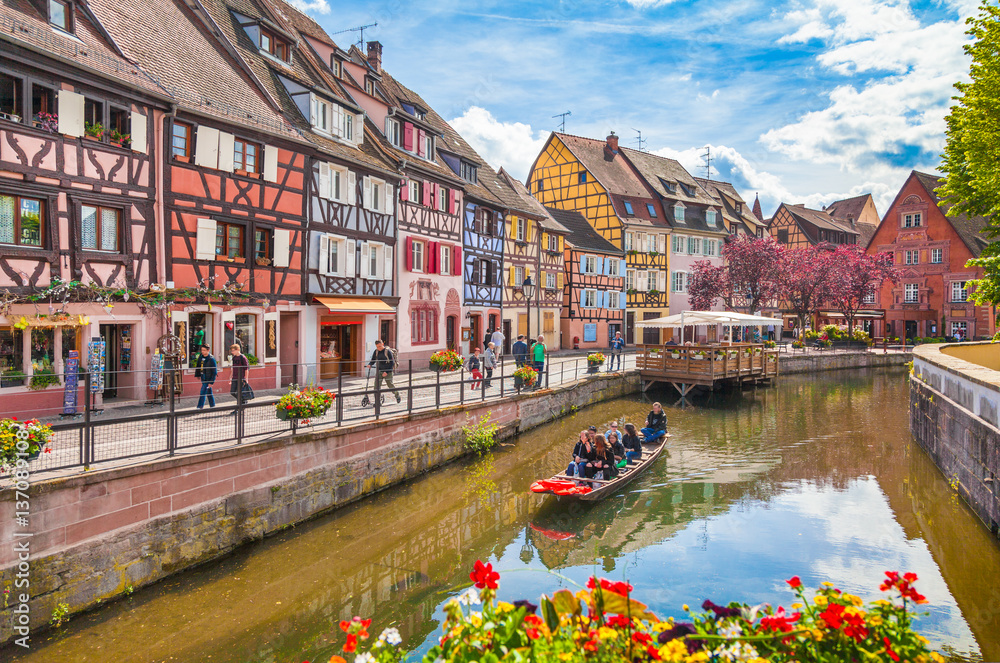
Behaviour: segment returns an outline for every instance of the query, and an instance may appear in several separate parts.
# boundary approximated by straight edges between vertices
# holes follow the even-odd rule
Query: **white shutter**
[[[57,102],[58,106],[58,131],[65,135],[78,137],[84,135],[84,116],[85,100],[84,96],[67,90],[59,90]]]
[[[232,134],[225,132],[219,132],[218,160],[218,169],[227,172],[233,172],[234,168],[234,146],[235,138]]]
[[[146,115],[136,112],[131,112],[130,127],[130,146],[133,151],[143,153],[147,153],[147,120]]]
[[[285,229],[275,229],[273,232],[273,242],[274,246],[273,257],[273,265],[276,267],[285,268],[289,267],[290,250],[290,231]]]
[[[330,275],[329,257],[331,237],[326,234],[319,234],[319,251],[317,267],[320,274],[326,275]]]
[[[341,275],[350,278],[355,278],[357,274],[356,263],[357,240],[350,239],[345,242],[346,248],[346,259],[342,262],[344,271]]]
[[[391,215],[394,213],[394,201],[395,187],[390,184],[385,184],[384,187],[385,192],[384,197],[384,204],[383,208],[385,213]]]
[[[361,257],[362,263],[361,270],[361,277],[364,279],[370,279],[371,277],[369,273],[370,267],[370,248],[369,243],[366,241],[361,243]]]
[[[277,182],[278,148],[276,146],[264,145],[263,180],[274,183]]]
[[[666,235],[660,234],[658,237],[658,253],[662,254],[666,254]]]
[[[648,273],[644,270],[637,272],[637,291],[643,292],[648,290]]]
[[[208,218],[198,218],[197,223],[196,246],[196,259],[201,260],[214,260],[216,253],[216,245],[217,223],[215,220]]]
[[[346,199],[348,204],[352,206],[356,205],[356,174],[352,171],[348,171],[347,178],[347,195]]]
[[[195,159],[195,164],[199,166],[206,167],[214,169],[218,167],[219,134],[219,130],[208,126],[199,126],[197,129]]]
[[[363,194],[362,207],[365,209],[371,209],[371,180],[369,176],[364,176],[363,181]]]
[[[359,113],[355,117],[353,140],[355,144],[360,146],[363,142],[365,113]]]
[[[322,198],[329,199],[327,200],[333,199],[332,190],[332,174],[330,164],[325,162],[320,162],[319,165],[318,195]]]
[[[382,276],[382,280],[387,280],[391,281],[393,276],[393,247],[389,246],[384,246],[383,251]]]

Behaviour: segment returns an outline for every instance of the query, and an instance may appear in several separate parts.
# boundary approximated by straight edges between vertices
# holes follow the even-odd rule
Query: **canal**
[[[938,647],[968,660],[1000,660],[1000,548],[908,435],[906,373],[901,371],[783,377],[777,387],[699,401],[687,409],[667,408],[673,437],[668,457],[623,492],[591,507],[531,495],[530,482],[564,467],[579,430],[620,417],[640,423],[649,408],[638,396],[594,406],[524,435],[486,459],[458,463],[248,547],[223,560],[177,576],[99,610],[76,617],[57,631],[33,637],[31,652],[0,651],[0,661],[148,663],[155,661],[234,663],[326,661],[341,647],[338,621],[357,614],[373,618],[372,633],[396,624],[409,648],[425,650],[437,635],[444,602],[468,583],[468,571],[476,559],[491,560],[501,570],[500,598],[532,598],[568,584],[550,570],[582,584],[591,573],[633,582],[637,597],[662,616],[681,616],[681,604],[700,605],[703,600],[791,603],[784,579],[798,574],[809,587],[829,579],[845,591],[876,599],[883,570],[915,571],[930,604],[918,627]]]

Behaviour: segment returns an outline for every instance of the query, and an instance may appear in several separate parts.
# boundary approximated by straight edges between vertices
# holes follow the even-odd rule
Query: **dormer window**
[[[289,61],[289,47],[288,43],[267,29],[260,27],[260,50],[265,52],[285,62]]]
[[[647,203],[647,210],[651,218],[657,218],[657,216],[655,208],[653,204]]]
[[[688,185],[680,181],[681,188],[685,195],[689,197],[694,197],[694,189]]]
[[[477,184],[477,167],[469,162],[463,160],[461,163],[461,169],[460,176],[465,180],[473,184]]]
[[[626,212],[629,216],[634,216],[634,213],[632,205],[630,201],[626,200],[623,201],[623,202]]]
[[[369,95],[374,96],[375,92],[374,85],[374,81],[371,79],[365,79],[365,92]]]
[[[676,222],[681,223],[685,223],[685,206],[679,203],[674,206],[674,218]]]
[[[661,179],[661,182],[667,192],[672,194],[676,193],[676,184],[673,182]]]
[[[72,3],[62,0],[48,0],[49,24],[66,32],[72,32],[72,25],[73,7]]]
[[[323,132],[329,133],[331,126],[330,117],[331,119],[331,104],[317,96],[313,95],[311,99],[311,109],[310,118],[313,128]]]
[[[396,147],[400,147],[401,143],[401,131],[399,122],[391,118],[387,118],[386,123],[386,137],[389,142]]]
[[[425,143],[425,157],[430,160],[434,161],[434,140],[433,136],[429,135],[425,135],[424,139]],[[475,170],[473,166],[473,179],[468,181],[475,183]]]
[[[709,227],[716,227],[716,210],[706,210],[706,222]]]
[[[341,62],[331,55],[331,62],[330,67],[332,72],[335,77],[340,78],[342,74],[341,71]]]

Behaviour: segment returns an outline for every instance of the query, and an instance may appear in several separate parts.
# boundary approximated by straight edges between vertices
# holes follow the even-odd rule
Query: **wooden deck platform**
[[[761,344],[734,344],[728,345],[652,346],[638,346],[637,361],[643,392],[658,382],[670,383],[685,397],[693,387],[700,386],[715,388],[722,384],[762,383],[774,380],[778,375],[778,353],[776,349],[767,349]]]

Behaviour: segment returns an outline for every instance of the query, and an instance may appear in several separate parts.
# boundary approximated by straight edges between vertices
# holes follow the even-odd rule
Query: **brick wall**
[[[507,437],[550,421],[580,407],[638,391],[637,375],[624,378],[600,376],[555,389],[515,396],[500,403],[448,407],[438,411],[349,426],[263,443],[39,482],[30,486],[30,628],[44,627],[57,603],[67,603],[74,613],[121,595],[129,585],[136,588],[231,551],[236,547],[437,467],[462,455],[462,426],[489,411]],[[15,495],[10,489],[0,491],[0,584],[13,590],[17,567],[13,519]],[[12,628],[12,606],[0,612],[0,643],[18,636]]]
[[[789,354],[780,354],[779,359],[779,375],[788,375],[821,371],[898,366],[903,366],[911,360],[910,354],[906,353],[883,354],[867,352],[845,353],[832,353],[826,354],[815,353]]]

